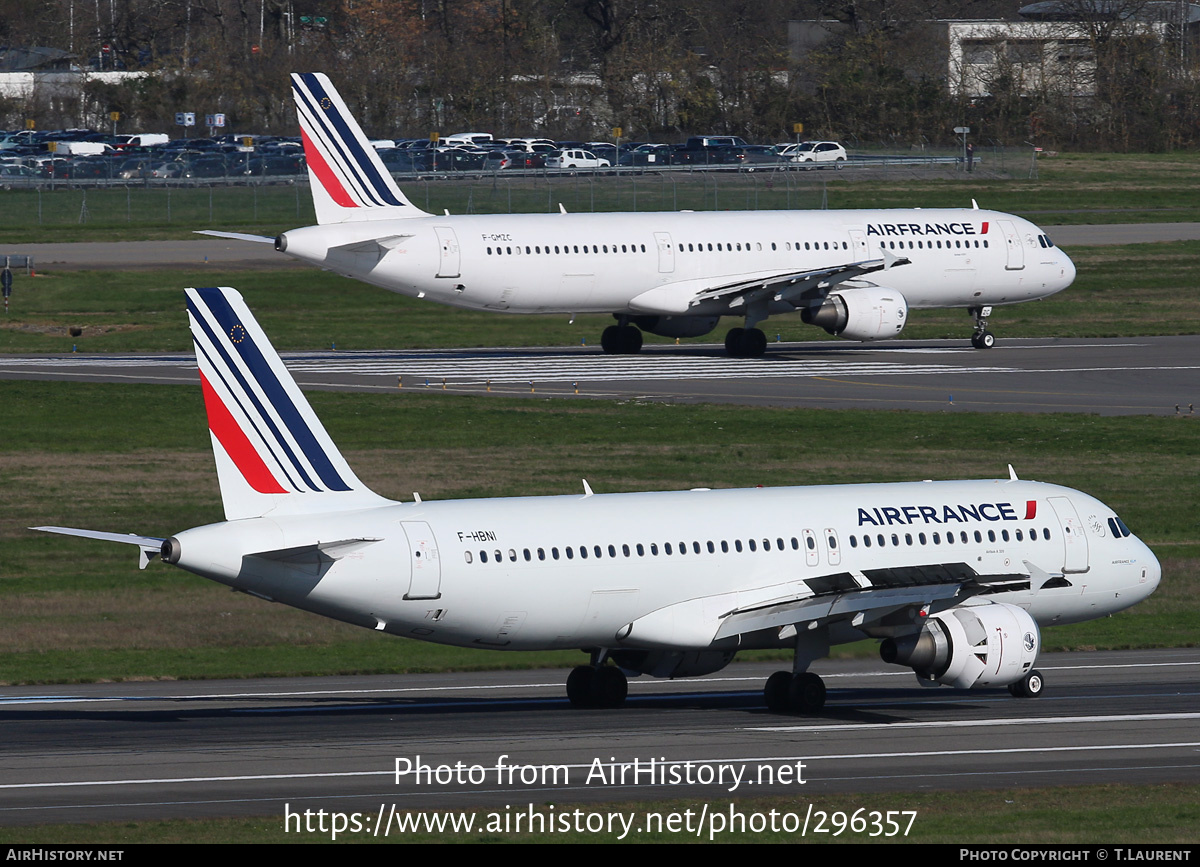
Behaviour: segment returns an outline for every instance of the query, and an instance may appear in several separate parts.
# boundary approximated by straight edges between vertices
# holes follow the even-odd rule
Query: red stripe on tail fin
[[[210,429],[249,485],[257,492],[268,494],[285,494],[290,492],[280,486],[244,432],[203,374],[200,374],[201,384]]]
[[[301,127],[301,137],[307,163],[333,201],[339,206],[349,208],[357,208],[358,206],[333,172],[318,149],[313,145],[306,132]]]

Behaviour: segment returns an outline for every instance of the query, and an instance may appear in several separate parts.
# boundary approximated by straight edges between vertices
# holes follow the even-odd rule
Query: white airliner
[[[1037,696],[1044,681],[1034,666],[1040,647],[1040,626],[1088,620],[1127,608],[1152,594],[1161,576],[1156,557],[1105,504],[1078,490],[1016,478],[992,480],[595,494],[585,480],[579,495],[428,502],[387,501],[358,481],[235,289],[187,289],[189,312],[226,521],[160,538],[54,527],[36,529],[137,545],[143,567],[154,557],[235,589],[385,633],[452,645],[513,650],[580,648],[591,657],[567,679],[567,697],[578,706],[613,706],[625,700],[628,676],[685,677],[719,671],[743,648],[793,649],[792,669],[775,673],[765,684],[766,703],[774,710],[815,711],[824,705],[825,685],[808,667],[838,642],[879,638],[884,660],[911,667],[922,684],[963,688],[1008,686],[1013,695]]]
[[[644,333],[691,338],[712,332],[723,315],[744,320],[726,334],[725,346],[731,356],[762,356],[768,342],[759,325],[770,316],[798,311],[802,320],[848,340],[870,341],[897,337],[913,309],[966,308],[976,319],[972,345],[985,349],[995,342],[986,322],[993,306],[1041,299],[1070,286],[1076,273],[1072,261],[1039,227],[1017,216],[977,209],[591,213],[473,215],[431,215],[415,207],[401,191],[335,89],[322,73],[291,75],[318,224],[288,231],[274,239],[277,250],[332,271],[406,295],[465,308],[512,313],[611,313],[618,322],[603,332],[601,343],[607,353],[638,353]],[[210,232],[220,236],[269,241],[258,236]]]

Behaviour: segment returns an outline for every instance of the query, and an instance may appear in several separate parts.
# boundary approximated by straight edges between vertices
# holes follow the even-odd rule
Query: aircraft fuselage
[[[997,480],[639,493],[405,503],[339,514],[266,517],[201,527],[178,534],[178,566],[241,590],[388,633],[456,645],[519,649],[607,647],[708,649],[730,645],[715,638],[720,618],[735,609],[750,609],[781,598],[815,599],[835,581],[846,604],[861,591],[922,594],[902,570],[934,564],[965,564],[980,575],[1056,575],[1045,587],[1032,577],[1022,587],[976,597],[1025,608],[1041,626],[1087,620],[1129,607],[1152,593],[1161,575],[1155,555],[1135,536],[1115,537],[1112,510],[1091,496],[1055,485],[1015,480]],[[318,540],[367,539],[354,553],[323,564],[259,559],[254,552],[286,550]],[[689,600],[703,600],[708,613],[667,636],[647,617]],[[833,634],[834,642],[865,637],[848,620]],[[787,638],[756,636],[754,646],[789,646]],[[952,596],[934,603],[933,612],[963,602]]]
[[[280,245],[288,255],[402,294],[466,308],[518,313],[603,313],[707,316],[731,313],[722,301],[691,303],[697,291],[722,281],[813,270],[882,257],[885,251],[912,261],[849,285],[879,285],[901,291],[910,308],[977,307],[1017,303],[1050,296],[1071,284],[1076,268],[1063,250],[1047,244],[1036,225],[1013,215],[972,209],[612,213],[431,216],[322,225],[291,230],[281,236]],[[791,312],[796,306],[776,300],[770,313]]]

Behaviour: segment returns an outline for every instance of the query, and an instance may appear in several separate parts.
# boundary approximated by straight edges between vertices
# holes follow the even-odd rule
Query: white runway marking
[[[415,383],[428,377],[431,383],[443,379],[456,383],[506,383],[536,381],[585,381],[674,380],[857,376],[920,375],[1021,372],[1019,368],[824,360],[732,359],[699,357],[629,356],[474,356],[463,358],[401,354],[391,356],[340,354],[325,356],[283,357],[292,373],[343,374],[372,377],[412,377]],[[33,368],[174,368],[194,371],[195,361],[185,358],[91,358],[83,356],[60,358],[11,358],[0,361],[0,369]]]
[[[1073,373],[1133,372],[1130,367],[1030,368],[856,360],[852,358],[791,359],[785,358],[739,359],[651,354],[634,356],[459,353],[455,351],[414,351],[389,353],[365,352],[284,355],[284,362],[292,373],[387,378],[391,386],[402,376],[414,387],[440,385],[442,380],[455,385],[495,383],[702,380],[769,378],[870,377],[1014,373],[1027,375]],[[0,372],[52,368],[82,371],[99,368],[196,370],[194,359],[187,356],[159,357],[108,357],[70,356],[7,358],[0,360]],[[1174,370],[1200,370],[1200,364],[1135,368],[1140,373]]]

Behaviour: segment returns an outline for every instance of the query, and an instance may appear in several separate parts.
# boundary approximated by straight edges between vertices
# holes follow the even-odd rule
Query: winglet
[[[1011,481],[1017,481],[1019,480],[1016,472],[1012,465],[1008,463],[1009,477]]]

